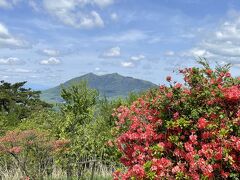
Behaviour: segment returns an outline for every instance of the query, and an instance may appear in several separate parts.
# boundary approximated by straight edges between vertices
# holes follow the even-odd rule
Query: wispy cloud
[[[205,34],[197,45],[191,49],[186,51],[181,54],[182,56],[195,57],[205,57],[211,59],[222,61],[223,60],[230,62],[234,64],[240,64],[240,59],[239,61],[240,53],[240,42],[239,44],[240,36],[240,18],[239,14],[236,14],[227,20],[220,23],[218,27],[211,31],[206,32]]]
[[[121,66],[127,68],[131,68],[135,67],[134,63],[129,61],[123,61],[125,62],[121,62]]]
[[[18,74],[25,73],[33,73],[34,71],[30,69],[20,68],[10,68],[12,69],[7,69],[4,71],[8,72],[13,73],[20,73]]]
[[[142,31],[138,30],[130,30],[128,31],[116,34],[114,34],[106,36],[102,36],[95,38],[95,41],[116,42],[134,42],[147,39],[148,37],[148,35]]]
[[[19,59],[19,58],[14,57],[11,57],[7,58],[0,58],[0,65],[22,65],[26,63],[24,61]]]
[[[145,56],[141,54],[140,54],[136,56],[131,56],[130,59],[132,61],[139,61],[145,59]]]
[[[0,0],[1,21],[0,19],[0,68],[10,69],[7,72],[0,70],[0,76],[8,76],[10,81],[17,80],[27,80],[35,77],[34,81],[59,83],[71,78],[90,71],[98,73],[107,72],[118,72],[126,75],[130,72],[139,77],[147,77],[156,82],[161,82],[161,77],[156,75],[160,72],[163,77],[167,71],[175,69],[182,65],[195,65],[195,57],[202,56],[206,57],[210,60],[221,62],[231,62],[239,69],[240,59],[240,7],[232,1],[223,0],[216,3],[197,0],[198,3],[185,3],[192,0],[180,0],[148,2],[135,0],[131,1],[111,0]],[[236,13],[229,13],[232,7]],[[28,73],[22,69],[33,70]],[[200,7],[204,11],[197,11]],[[61,73],[56,71],[59,67]],[[63,75],[61,80],[59,74]],[[26,61],[25,65],[22,60]]]
[[[61,63],[61,61],[57,58],[53,57],[49,57],[51,58],[40,61],[40,64],[43,65],[57,65]]]
[[[0,8],[11,8],[19,2],[21,0],[0,0]]]
[[[118,15],[116,13],[112,13],[110,16],[113,21],[116,21],[118,19]]]
[[[15,49],[18,48],[25,48],[29,46],[27,41],[25,41],[19,38],[15,37],[11,34],[6,26],[1,23],[0,24],[0,48],[11,48]]]
[[[121,51],[120,47],[116,46],[118,47],[113,47],[104,52],[100,57],[105,58],[114,58],[122,56],[121,55]]]
[[[175,52],[170,50],[168,51],[167,51],[163,54],[166,56],[174,56],[175,54]]]
[[[56,1],[54,0],[43,0],[43,6],[47,11],[47,12],[55,17],[60,21],[67,25],[69,25],[76,28],[86,28],[103,27],[104,25],[104,21],[101,16],[93,7],[96,6],[103,8],[113,4],[114,0],[83,0],[85,1],[79,0],[61,0],[56,3]],[[91,10],[87,12],[84,8],[87,4],[88,5],[92,6]]]
[[[10,6],[9,5],[7,1],[5,0],[0,0],[0,7],[6,8]]]
[[[60,52],[58,50],[52,49],[44,49],[40,51],[39,52],[39,53],[47,56],[54,56],[55,57],[60,55]]]
[[[141,61],[145,59],[145,56],[141,54],[133,56],[131,56],[127,61],[123,61],[121,62],[121,66],[127,68],[132,68],[138,66],[141,62]]]

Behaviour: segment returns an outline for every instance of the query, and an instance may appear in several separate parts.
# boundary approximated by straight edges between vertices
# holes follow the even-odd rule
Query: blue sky
[[[232,63],[232,75],[239,75],[240,65],[240,2],[236,0],[113,0],[0,0],[0,79],[12,82],[27,80],[32,83],[53,86],[72,78],[91,72],[98,74],[117,73],[124,75],[149,80],[158,84],[164,83],[165,77],[178,68],[195,65],[196,57],[206,57],[212,65],[216,62],[220,64]]]

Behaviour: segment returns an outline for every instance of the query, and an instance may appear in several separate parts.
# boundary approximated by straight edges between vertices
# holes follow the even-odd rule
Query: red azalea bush
[[[184,75],[184,85],[175,82],[171,83],[171,76],[166,79],[170,82],[170,86],[161,86],[156,90],[152,90],[144,96],[140,98],[129,107],[120,107],[114,114],[118,119],[116,128],[120,134],[115,143],[122,154],[121,161],[126,168],[123,172],[117,170],[114,174],[114,179],[135,179],[139,180],[144,179],[195,179],[240,179],[240,79],[231,77],[227,67],[218,67],[212,71],[207,63],[201,62],[204,68],[188,68],[179,71]]]

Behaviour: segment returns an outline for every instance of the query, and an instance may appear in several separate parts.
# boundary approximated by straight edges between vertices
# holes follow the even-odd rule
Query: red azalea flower
[[[198,124],[198,128],[203,129],[207,126],[208,123],[207,122],[205,118],[199,118],[198,122],[197,126]]]
[[[172,77],[171,76],[167,76],[166,79],[169,83],[172,79]]]

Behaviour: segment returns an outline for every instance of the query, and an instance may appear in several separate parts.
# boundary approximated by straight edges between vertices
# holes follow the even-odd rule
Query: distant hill
[[[62,87],[68,87],[74,84],[76,84],[83,80],[86,80],[91,89],[92,88],[96,89],[99,91],[100,95],[110,98],[120,97],[119,96],[123,97],[127,96],[130,92],[140,92],[156,86],[158,86],[148,81],[137,79],[131,77],[127,77],[120,75],[116,73],[103,75],[100,76],[92,73],[88,73],[88,74],[75,78],[72,79],[60,85],[50,89],[43,91],[42,90],[41,99],[46,101],[49,102],[62,102],[62,98],[60,96],[61,91]]]

